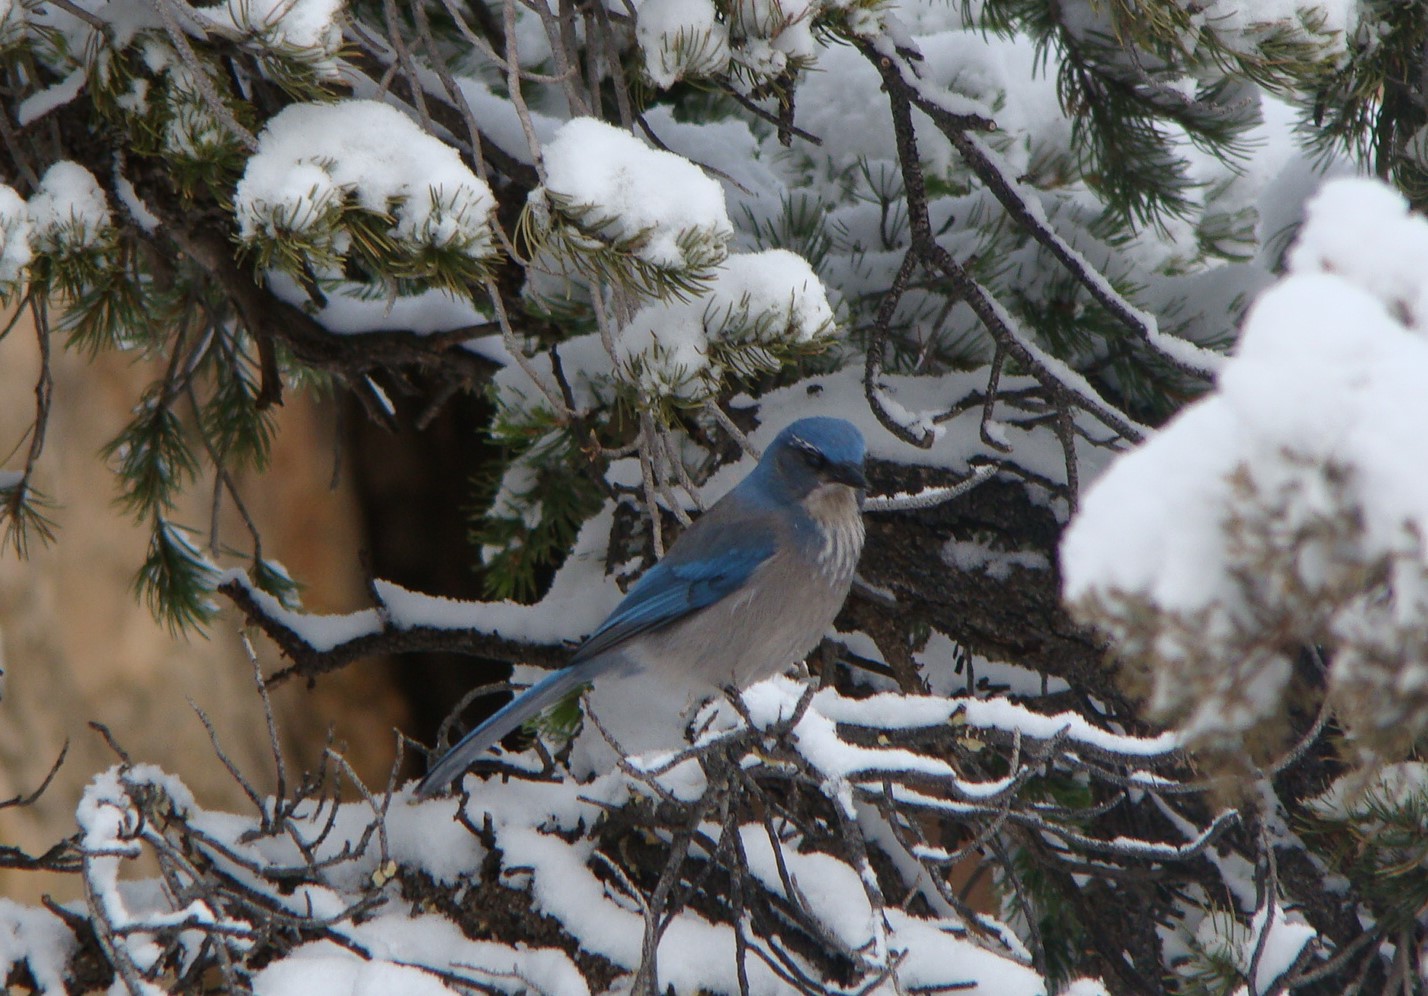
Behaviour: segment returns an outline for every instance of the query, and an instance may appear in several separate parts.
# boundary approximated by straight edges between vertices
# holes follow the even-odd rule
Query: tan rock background
[[[37,484],[57,502],[58,541],[52,546],[33,545],[27,561],[0,550],[0,655],[6,674],[0,709],[0,799],[29,792],[39,784],[68,737],[69,757],[53,785],[34,807],[0,809],[0,842],[35,853],[74,831],[74,807],[90,777],[116,760],[88,721],[102,722],[136,761],[152,762],[181,777],[204,805],[241,812],[252,808],[213,752],[190,699],[215,723],[226,752],[261,790],[271,789],[273,765],[260,704],[235,613],[227,608],[203,637],[174,637],[136,601],[130,585],[147,546],[146,531],[113,505],[116,483],[98,451],[117,434],[144,386],[157,376],[153,365],[119,353],[92,360],[58,347],[53,352],[53,407]],[[271,467],[262,478],[243,481],[245,498],[264,536],[264,550],[306,583],[303,602],[314,611],[340,611],[361,606],[366,601],[358,558],[362,544],[360,514],[349,485],[331,486],[336,435],[332,408],[289,392],[283,409]],[[274,691],[274,704],[291,769],[316,765],[330,721],[351,762],[368,783],[384,784],[394,753],[393,728],[406,720],[406,707],[383,662],[362,662],[308,690],[295,682]],[[34,415],[34,386],[40,367],[34,331],[26,319],[0,342],[0,469],[19,469],[25,450],[24,434]],[[73,877],[0,871],[0,894],[29,903],[47,891],[62,899],[78,894]],[[207,530],[212,480],[197,486],[177,520]],[[268,673],[278,666],[276,653],[256,633],[251,639]],[[223,534],[243,549],[247,534],[230,514]]]

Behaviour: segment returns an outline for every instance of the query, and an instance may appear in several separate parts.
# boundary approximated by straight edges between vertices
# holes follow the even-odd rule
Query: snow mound
[[[391,221],[387,234],[406,250],[438,249],[480,260],[495,252],[491,216],[497,204],[489,187],[464,165],[455,151],[430,135],[396,109],[376,101],[350,100],[331,104],[293,104],[273,117],[260,135],[258,150],[249,160],[235,193],[235,209],[241,239],[247,243],[292,238],[309,239],[338,257],[346,255],[352,237],[340,224],[348,203]]]
[[[1428,482],[1428,396],[1421,388],[1428,376],[1428,222],[1410,215],[1402,197],[1375,181],[1346,180],[1329,183],[1311,206],[1287,276],[1254,303],[1235,355],[1225,364],[1213,394],[1190,406],[1149,442],[1118,460],[1089,491],[1061,546],[1065,596],[1083,617],[1107,627],[1129,659],[1146,662],[1153,709],[1188,718],[1190,733],[1249,729],[1276,710],[1300,646],[1315,644],[1337,648],[1329,686],[1342,712],[1359,717],[1361,737],[1388,737],[1428,696],[1428,666],[1421,651],[1428,619]],[[1365,695],[1391,706],[1372,710]]]

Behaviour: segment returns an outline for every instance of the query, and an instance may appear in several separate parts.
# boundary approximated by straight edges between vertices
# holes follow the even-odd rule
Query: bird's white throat
[[[819,571],[830,581],[836,584],[845,583],[854,574],[864,540],[864,526],[857,492],[847,485],[829,482],[815,488],[804,501],[805,508],[819,528],[822,540],[818,558]]]

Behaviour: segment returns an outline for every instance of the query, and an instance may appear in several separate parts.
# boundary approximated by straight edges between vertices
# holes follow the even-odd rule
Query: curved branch
[[[1211,378],[1223,362],[1222,356],[1197,344],[1162,333],[1154,316],[1127,301],[1091,263],[1053,228],[1038,202],[1023,195],[1020,182],[1011,175],[997,155],[973,131],[995,131],[994,122],[976,115],[957,113],[940,103],[919,80],[912,60],[917,54],[890,47],[885,39],[877,39],[863,45],[865,55],[878,67],[888,93],[925,113],[1018,225],[1044,247],[1103,308],[1138,338],[1184,374],[1201,379]]]
[[[1126,440],[1139,443],[1148,431],[1109,403],[1080,375],[1031,341],[1004,306],[937,242],[930,216],[926,186],[921,166],[911,112],[914,101],[928,99],[905,79],[896,56],[881,52],[877,42],[860,42],[861,50],[878,71],[888,92],[900,167],[903,174],[911,240],[908,253],[945,277],[951,284],[953,293],[968,304],[995,342],[1044,386],[1061,407],[1081,407]],[[940,113],[955,122],[963,119],[944,109]],[[982,119],[968,116],[966,128]]]
[[[1187,340],[1162,333],[1155,317],[1134,305],[1118,292],[1102,274],[1055,230],[1038,202],[1022,196],[1019,182],[1012,178],[998,161],[1000,157],[976,136],[963,130],[943,129],[945,134],[967,163],[1024,231],[1045,247],[1100,305],[1145,344],[1157,352],[1182,373],[1200,379],[1211,378],[1224,362],[1223,356]]]

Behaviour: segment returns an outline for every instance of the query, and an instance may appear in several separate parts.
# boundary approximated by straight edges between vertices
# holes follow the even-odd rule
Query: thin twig
[[[974,468],[969,476],[957,485],[942,487],[927,488],[915,493],[901,493],[893,495],[874,495],[866,498],[863,507],[865,512],[882,513],[924,509],[937,506],[953,500],[969,492],[995,475],[1000,468],[998,464],[985,464]]]
[[[200,60],[189,42],[186,33],[178,23],[174,15],[175,9],[183,9],[173,0],[150,0],[163,22],[165,32],[173,43],[180,60],[188,70],[202,100],[223,126],[251,153],[257,151],[258,145],[256,137],[237,120],[232,111],[218,93],[206,68]]]

